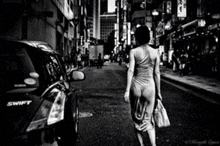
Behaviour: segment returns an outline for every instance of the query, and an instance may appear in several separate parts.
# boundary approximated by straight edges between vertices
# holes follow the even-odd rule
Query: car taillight
[[[64,93],[60,92],[57,96],[53,104],[48,117],[47,124],[50,125],[58,122],[64,119],[64,113],[65,99],[66,97]]]

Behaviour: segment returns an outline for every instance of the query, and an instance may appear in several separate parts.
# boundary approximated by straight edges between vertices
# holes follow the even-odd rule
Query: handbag
[[[154,119],[157,127],[161,128],[162,127],[166,127],[170,126],[170,121],[168,117],[167,112],[162,103],[161,100],[157,99],[156,108],[155,106],[154,113]]]

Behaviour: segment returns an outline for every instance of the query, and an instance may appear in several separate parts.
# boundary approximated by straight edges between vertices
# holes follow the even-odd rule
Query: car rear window
[[[38,84],[38,75],[35,71],[35,69],[30,58],[26,50],[27,46],[20,45],[13,42],[0,42],[0,90],[8,91],[12,90],[28,88],[36,88]]]

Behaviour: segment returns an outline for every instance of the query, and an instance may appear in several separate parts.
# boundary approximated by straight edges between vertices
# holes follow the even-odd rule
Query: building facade
[[[1,37],[16,39],[23,39],[28,40],[43,41],[49,44],[55,49],[63,56],[70,56],[70,53],[73,48],[77,48],[76,44],[77,38],[74,37],[80,36],[79,34],[78,27],[81,25],[74,25],[73,21],[77,16],[77,24],[80,23],[80,19],[81,11],[79,11],[83,0],[46,0],[48,1],[42,0],[35,0],[31,1],[27,0],[4,0],[0,2],[0,33]],[[12,9],[14,11],[8,11]]]
[[[101,1],[100,11],[100,15],[102,15],[107,12],[108,12],[108,0],[101,0],[100,3]]]
[[[140,24],[146,24],[153,32],[153,38],[159,42],[152,42],[161,46],[164,53],[163,60],[168,67],[172,63],[171,56],[174,51],[178,52],[179,56],[183,52],[188,54],[188,70],[190,70],[195,74],[214,75],[220,78],[220,45],[219,41],[220,33],[220,15],[219,4],[217,0],[210,1],[206,0],[154,0],[156,1],[148,0],[131,0],[127,1],[131,4],[131,18],[132,28],[135,28],[135,25]],[[153,10],[157,11],[159,15],[152,15]],[[145,10],[144,7],[144,2],[145,4]],[[152,22],[151,24],[148,22]]]
[[[93,0],[93,38],[100,39],[100,0]]]
[[[220,29],[219,25],[220,21],[220,17],[219,5],[217,1],[212,1],[202,0],[192,1],[188,0],[180,1],[169,0],[171,1],[163,1],[164,6],[165,20],[165,27],[164,27],[166,39],[162,42],[168,55],[168,60],[169,64],[171,60],[171,55],[173,51],[178,52],[181,56],[181,52],[184,52],[188,54],[188,59],[189,63],[188,67],[189,67],[192,73],[197,74],[220,77],[220,45],[219,41],[220,33]],[[170,9],[173,14],[167,13],[170,4],[171,5]]]
[[[94,40],[89,40],[91,41],[100,39],[100,11],[101,5],[100,0],[88,0],[87,6],[87,10],[88,24],[88,33],[89,31],[88,37]]]
[[[115,28],[113,27],[115,27],[116,19],[116,14],[114,13],[105,13],[102,15],[100,15],[101,29],[100,34],[101,32],[101,40],[104,40],[104,42],[107,42],[107,40],[111,32],[113,32]]]

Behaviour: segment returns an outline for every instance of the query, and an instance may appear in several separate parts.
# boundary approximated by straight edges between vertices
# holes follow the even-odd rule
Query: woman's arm
[[[155,61],[154,72],[154,78],[156,90],[156,97],[160,99],[161,101],[162,99],[160,87],[160,68],[159,67],[160,59],[159,55],[160,57],[159,51],[158,53]]]
[[[125,93],[124,98],[125,102],[129,102],[130,90],[132,80],[134,72],[135,61],[134,56],[134,50],[131,50],[129,54],[129,67],[127,73],[127,84]]]

